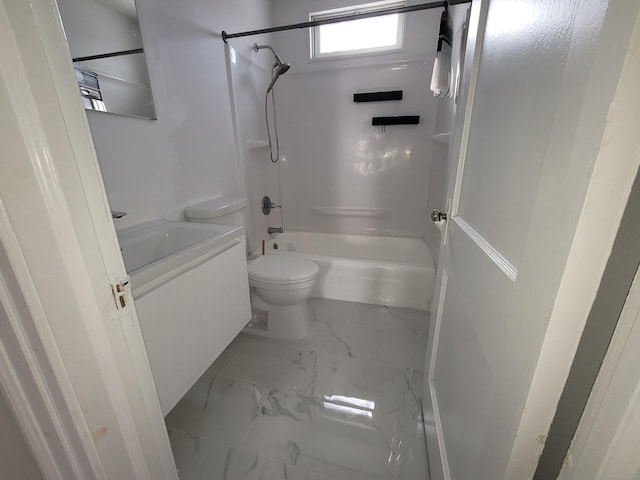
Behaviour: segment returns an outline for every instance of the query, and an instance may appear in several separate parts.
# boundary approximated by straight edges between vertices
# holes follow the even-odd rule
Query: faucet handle
[[[115,211],[111,210],[112,218],[115,219],[121,218],[127,215],[127,212],[121,211]]]
[[[264,196],[262,200],[261,205],[262,211],[264,215],[269,215],[272,209],[277,208],[281,208],[282,206],[281,205],[277,205],[276,203],[271,201],[271,200],[268,196]]]

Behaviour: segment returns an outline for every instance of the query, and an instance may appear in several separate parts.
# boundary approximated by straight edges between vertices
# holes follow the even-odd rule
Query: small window
[[[82,99],[83,104],[85,109],[103,111],[107,111],[103,98],[99,83],[98,74],[75,65],[74,68]]]
[[[319,26],[310,29],[311,41],[311,58],[320,58],[357,55],[397,50],[401,49],[403,45],[404,14],[391,14],[381,16]],[[382,1],[343,8],[313,13],[309,16],[311,21],[338,17],[342,16],[383,10],[395,7],[402,7],[406,3],[395,1]]]

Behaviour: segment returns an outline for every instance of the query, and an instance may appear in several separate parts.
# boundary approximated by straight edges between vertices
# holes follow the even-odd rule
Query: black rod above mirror
[[[144,50],[141,48],[134,49],[114,52],[107,53],[73,58],[72,60],[74,63],[78,62],[94,60],[129,55],[140,53],[144,53]]]

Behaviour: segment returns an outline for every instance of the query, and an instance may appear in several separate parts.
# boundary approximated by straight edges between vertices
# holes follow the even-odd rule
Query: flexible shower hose
[[[273,118],[274,128],[275,132],[276,154],[274,159],[272,142],[269,124],[268,107],[268,100],[269,94],[268,90],[265,94],[265,116],[267,132],[269,144],[270,154],[270,158],[273,163],[276,163],[279,159],[279,144],[277,124],[276,117],[276,111],[274,91],[272,87],[271,91]],[[275,65],[272,69],[272,81],[274,77]]]

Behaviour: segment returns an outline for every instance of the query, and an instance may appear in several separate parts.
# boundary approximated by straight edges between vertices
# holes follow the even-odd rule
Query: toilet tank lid
[[[233,212],[246,207],[247,203],[246,197],[219,197],[201,202],[190,206],[185,209],[185,214],[187,218],[198,219],[210,219],[219,217]]]

